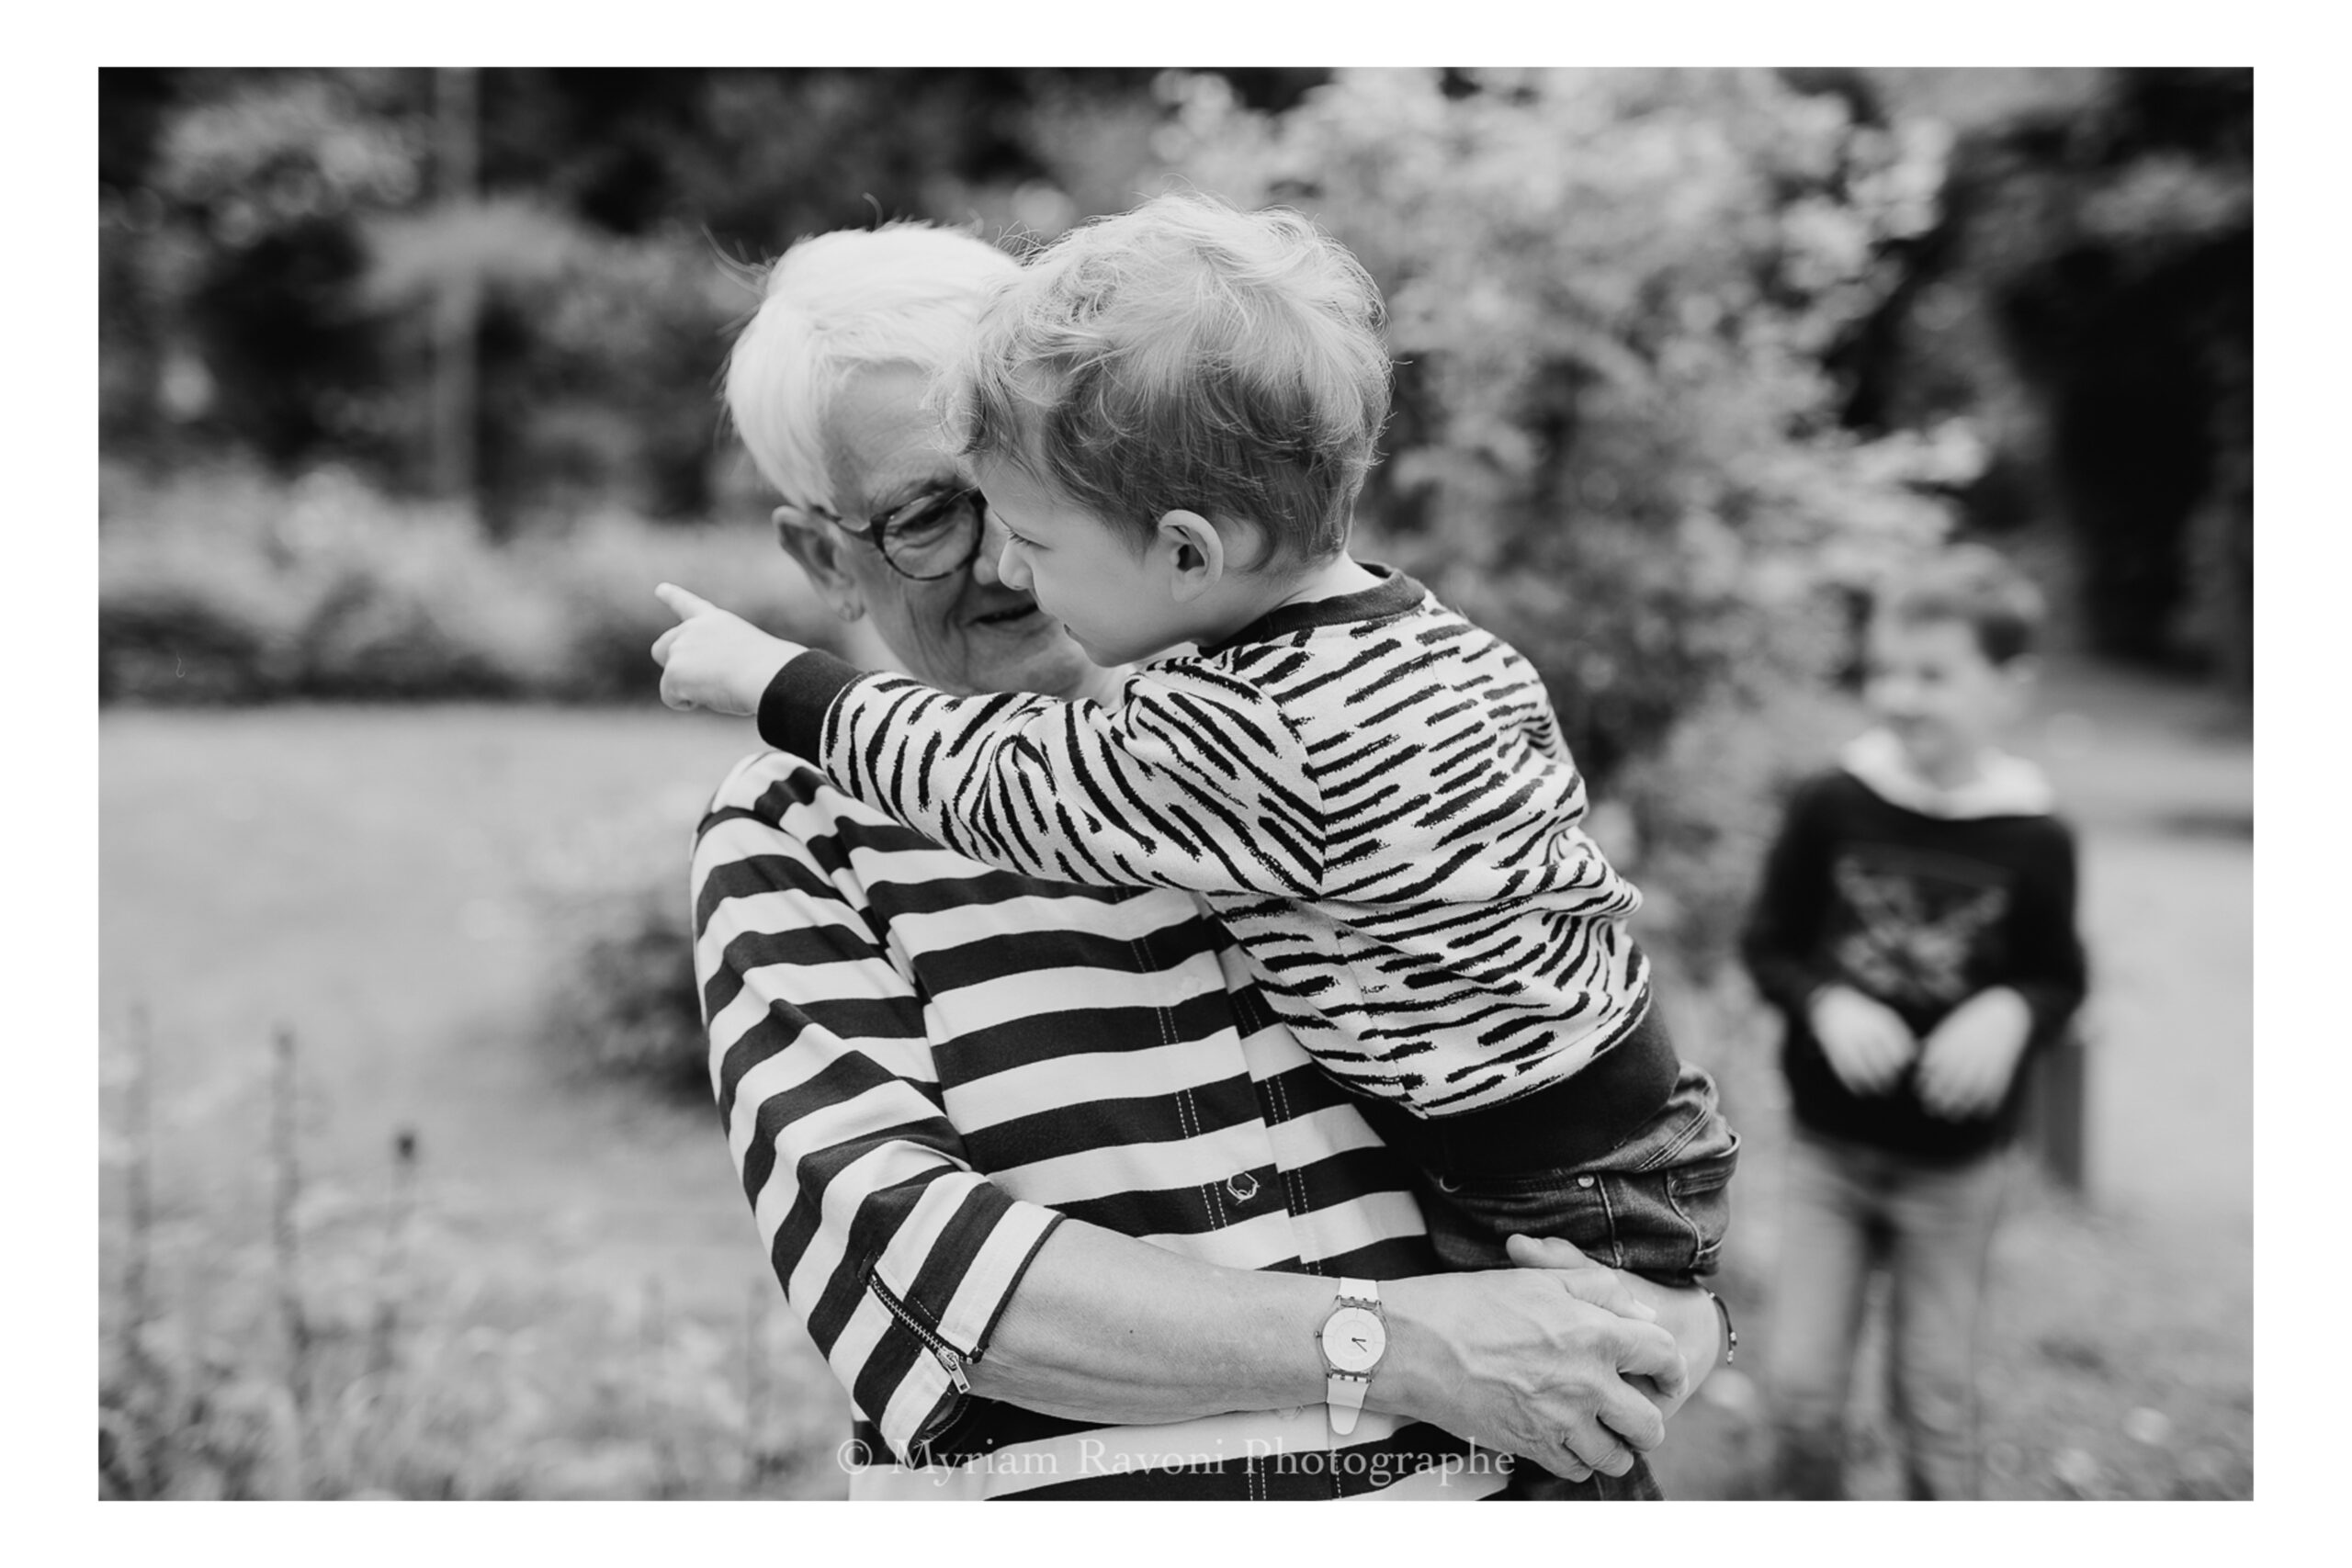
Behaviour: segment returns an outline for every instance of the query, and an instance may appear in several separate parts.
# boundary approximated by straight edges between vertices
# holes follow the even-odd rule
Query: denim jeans
[[[1777,1495],[1829,1500],[1844,1496],[1845,1421],[1870,1279],[1882,1269],[1890,1280],[1890,1406],[1910,1496],[1920,1499],[1971,1498],[1978,1495],[1974,1371],[1990,1246],[2012,1168],[2003,1150],[1951,1167],[1923,1164],[1889,1150],[1826,1138],[1799,1130],[1791,1141],[1781,1254],[1767,1336],[1778,1452]]]
[[[1421,1162],[1421,1203],[1434,1249],[1450,1269],[1481,1269],[1510,1266],[1503,1241],[1512,1234],[1566,1238],[1598,1264],[1630,1270],[1670,1283],[1684,1283],[1716,1268],[1729,1217],[1728,1185],[1736,1164],[1739,1138],[1718,1110],[1715,1085],[1705,1070],[1685,1064],[1664,1107],[1632,1137],[1596,1159],[1571,1167],[1493,1175],[1448,1163],[1442,1148],[1421,1147],[1405,1151]]]

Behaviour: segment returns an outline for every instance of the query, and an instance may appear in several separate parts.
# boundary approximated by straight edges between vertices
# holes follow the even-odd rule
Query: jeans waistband
[[[1386,1144],[1426,1169],[1475,1177],[1589,1164],[1634,1135],[1652,1121],[1673,1095],[1681,1064],[1654,999],[1630,1030],[1577,1073],[1513,1100],[1449,1117],[1420,1118],[1384,1101],[1363,1105],[1367,1120]]]

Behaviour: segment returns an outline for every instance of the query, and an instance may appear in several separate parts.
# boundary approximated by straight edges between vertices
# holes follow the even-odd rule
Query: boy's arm
[[[1815,990],[1838,977],[1815,957],[1831,897],[1828,837],[1823,810],[1821,785],[1816,782],[1803,785],[1791,801],[1780,829],[1767,855],[1741,942],[1741,956],[1761,995],[1792,1017],[1803,1017]]]
[[[1119,709],[1012,693],[959,698],[904,676],[865,676],[840,660],[771,635],[667,582],[654,592],[681,620],[652,646],[667,705],[757,716],[761,737],[785,752],[817,761],[841,788],[969,857],[1023,874],[1098,886],[1160,886],[1195,892],[1312,897],[1322,875],[1321,802],[1298,739],[1279,707],[1250,685],[1200,664],[1162,665],[1152,679],[1132,682]]]
[[[2087,966],[2075,919],[2076,874],[2074,840],[2066,827],[2052,820],[2049,846],[2036,853],[2027,874],[2019,879],[2004,938],[2011,964],[2005,979],[1968,998],[1939,1024],[1924,1043],[1915,1086],[1921,1102],[1930,1111],[1953,1121],[1993,1114],[2003,1103],[2027,1054],[2052,1043],[2084,999]]]
[[[2021,884],[2010,920],[2009,952],[2014,962],[2009,985],[2024,999],[2032,1016],[2032,1046],[2040,1049],[2058,1035],[2084,1001],[2087,985],[2087,963],[2077,924],[2077,849],[2073,832],[2062,820],[2051,820],[2048,849],[2037,856],[2030,874]]]
[[[1015,694],[957,697],[902,675],[864,675],[831,655],[808,651],[780,669],[759,702],[759,732],[773,746],[817,761],[840,787],[961,853],[1026,874],[1100,886],[1163,886],[1194,892],[1312,897],[1322,874],[1320,799],[1293,729],[1275,704],[1246,683],[1193,660],[1166,665],[1130,681],[1119,707]]]
[[[1892,1090],[1918,1053],[1918,1043],[1900,1016],[1878,999],[1843,983],[1843,976],[1816,956],[1832,900],[1831,861],[1833,840],[1826,781],[1816,780],[1802,787],[1792,801],[1780,833],[1770,851],[1742,942],[1742,955],[1762,996],[1811,1032],[1830,1068],[1851,1094],[1872,1097]]]

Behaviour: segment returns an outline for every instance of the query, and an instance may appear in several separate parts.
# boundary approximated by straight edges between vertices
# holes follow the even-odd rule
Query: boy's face
[[[1864,700],[1873,714],[1899,741],[1915,770],[1931,780],[1958,783],[1972,774],[1979,759],[2021,710],[2031,678],[2030,661],[2020,659],[1997,666],[1986,657],[1974,627],[1962,619],[1910,619],[1883,615],[1873,617],[1868,629]]]
[[[1107,667],[1124,666],[1193,638],[1171,592],[1160,548],[1136,549],[1130,535],[1000,459],[983,458],[976,463],[975,480],[988,499],[990,525],[982,552],[997,548],[996,575],[1007,588],[1028,592],[1095,664]]]
[[[874,546],[847,538],[805,515],[785,532],[786,545],[835,604],[850,614],[869,613],[883,639],[908,671],[949,691],[967,693],[1020,691],[1063,696],[1089,695],[1101,676],[1026,593],[998,581],[990,558],[976,558],[967,570],[936,581],[912,581],[894,570]],[[836,503],[843,514],[863,522],[927,492],[951,489],[966,482],[922,400],[929,382],[919,373],[904,367],[882,367],[853,377],[831,406],[826,425],[828,468]]]

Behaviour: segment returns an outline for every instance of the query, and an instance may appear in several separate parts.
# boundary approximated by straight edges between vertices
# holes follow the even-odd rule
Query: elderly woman
[[[1563,1243],[1517,1244],[1518,1270],[1436,1274],[1410,1178],[1265,1007],[1224,932],[1181,893],[1037,883],[961,859],[837,792],[804,760],[773,751],[745,759],[721,785],[697,836],[693,869],[697,967],[728,1141],[780,1284],[856,1408],[851,1495],[1185,1497],[1487,1496],[1513,1486],[1512,1454],[1589,1497],[1657,1496],[1639,1456],[1721,1352],[1721,1325],[1708,1298],[1592,1267]],[[898,226],[805,240],[779,262],[728,367],[727,406],[778,506],[778,541],[843,620],[867,616],[907,670],[950,690],[1106,696],[1111,682],[1027,596],[998,581],[984,505],[959,475],[923,395],[1012,260],[961,233]]]

